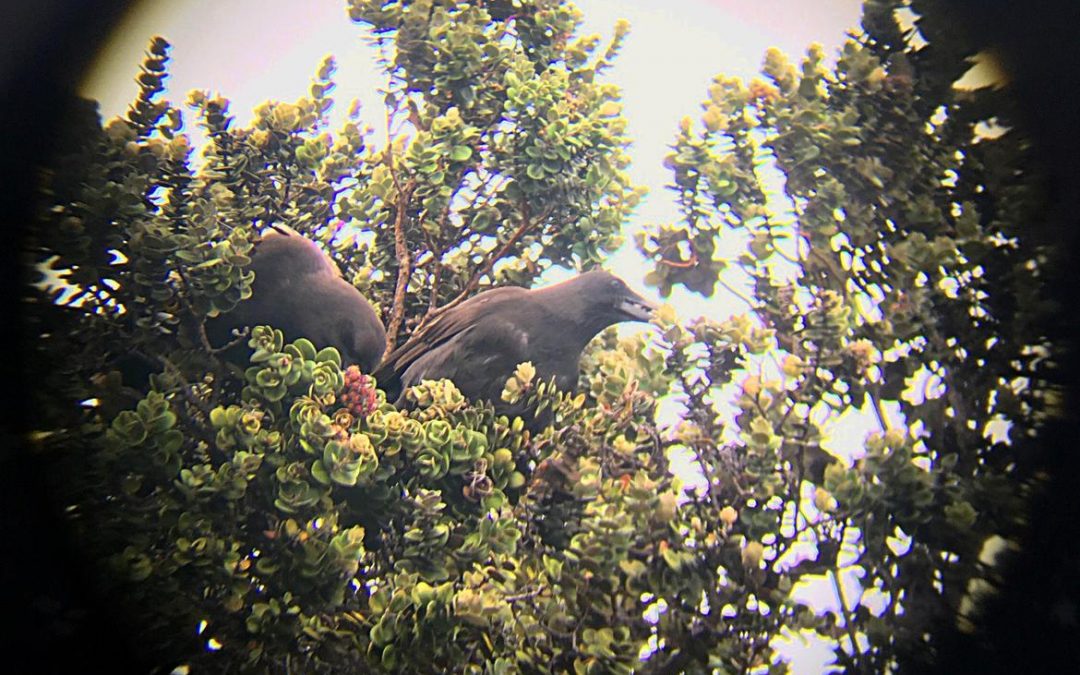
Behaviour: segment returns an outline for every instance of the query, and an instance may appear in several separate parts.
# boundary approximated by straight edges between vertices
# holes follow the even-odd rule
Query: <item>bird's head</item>
[[[624,321],[648,321],[656,309],[656,305],[629,288],[623,280],[606,271],[594,270],[583,274],[558,286],[565,286],[566,298],[570,306],[577,306],[583,314],[582,322],[591,325],[598,331],[607,326]]]
[[[347,312],[343,311],[338,315],[337,344],[344,350],[341,355],[344,367],[348,365],[357,365],[363,373],[372,373],[380,363],[385,346],[385,331],[380,320],[366,301],[361,304],[352,299],[346,306]]]

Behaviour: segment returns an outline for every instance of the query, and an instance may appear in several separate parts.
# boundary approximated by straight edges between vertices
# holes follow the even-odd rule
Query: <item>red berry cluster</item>
[[[341,396],[341,401],[349,411],[358,417],[365,417],[375,410],[376,404],[376,395],[372,379],[362,373],[356,365],[348,367],[344,374],[345,388]]]

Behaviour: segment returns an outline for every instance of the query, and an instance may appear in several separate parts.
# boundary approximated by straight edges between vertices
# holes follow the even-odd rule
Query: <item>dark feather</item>
[[[499,288],[481,293],[449,311],[434,322],[421,334],[413,337],[389,354],[374,375],[390,401],[404,404],[404,390],[425,380],[450,379],[470,400],[489,400],[501,414],[529,416],[522,404],[511,406],[500,400],[502,390],[518,363],[531,361],[541,381],[554,377],[560,389],[572,392],[577,382],[581,353],[588,342],[605,327],[622,321],[647,319],[654,306],[628,288],[620,279],[606,272],[594,271],[545,288],[530,290],[514,287]]]
[[[378,363],[385,346],[385,330],[373,308],[358,290],[342,278],[340,271],[332,259],[313,242],[296,233],[280,233],[272,231],[260,239],[255,246],[250,267],[255,274],[252,297],[241,303],[232,311],[207,323],[208,334],[215,346],[220,346],[233,339],[230,331],[241,327],[267,324],[282,330],[287,341],[307,337],[319,348],[334,346],[342,356],[343,365],[356,364],[365,372],[370,372]],[[245,361],[249,352],[245,339],[227,355],[233,360]]]

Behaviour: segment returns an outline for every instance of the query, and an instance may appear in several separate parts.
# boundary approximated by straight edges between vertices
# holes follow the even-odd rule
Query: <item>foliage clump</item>
[[[849,668],[919,667],[949,626],[968,627],[977,592],[996,578],[984,550],[1014,538],[1025,517],[1023,496],[1039,485],[1029,448],[1057,404],[1048,376],[1055,347],[1040,329],[1051,311],[1039,274],[1057,263],[1052,245],[1024,226],[1039,214],[1040,176],[998,90],[953,88],[974,48],[957,40],[944,45],[932,2],[905,33],[893,2],[867,3],[864,25],[830,67],[818,46],[797,67],[775,50],[766,54],[762,79],[747,83],[719,76],[709,88],[700,122],[683,120],[667,160],[682,221],[645,228],[636,245],[652,266],[646,280],[666,295],[678,287],[711,296],[719,284],[753,288],[746,315],[681,321],[665,308],[647,335],[604,334],[587,353],[578,395],[557,391],[522,363],[502,394],[551,413],[552,425],[536,433],[440,380],[409,389],[410,410],[398,410],[336,351],[261,325],[246,336],[250,363],[237,371],[206,338],[205,323],[251,295],[250,253],[259,229],[284,224],[321,243],[384,316],[392,345],[479,289],[507,283],[530,284],[552,266],[588,267],[619,245],[622,224],[644,193],[625,176],[627,140],[616,87],[601,80],[628,31],[620,23],[609,46],[578,34],[579,10],[556,0],[351,2],[348,10],[385,55],[388,144],[373,148],[354,111],[339,130],[330,131],[334,62],[324,61],[303,100],[262,104],[248,128],[235,127],[226,100],[196,91],[187,102],[210,139],[196,169],[180,110],[161,99],[169,45],[152,40],[129,112],[102,125],[89,114],[74,115],[61,155],[45,176],[40,224],[25,254],[68,282],[54,293],[31,289],[31,326],[41,373],[37,424],[85,547],[101,564],[101,585],[122,600],[155,664],[265,671],[668,672],[740,671],[782,664],[783,643],[798,635],[826,641]],[[840,448],[828,422],[859,408],[881,427],[856,448]],[[826,612],[804,599],[811,584],[830,583],[840,603]],[[703,480],[695,490],[670,473],[674,457],[689,458]],[[770,197],[769,176],[783,177],[783,204]],[[132,381],[133,361],[152,372],[148,382]],[[1005,133],[981,132],[992,118]]]

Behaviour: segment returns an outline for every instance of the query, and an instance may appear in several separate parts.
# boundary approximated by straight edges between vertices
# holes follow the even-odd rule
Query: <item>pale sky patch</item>
[[[632,29],[615,64],[605,77],[621,87],[632,147],[631,179],[649,188],[649,194],[625,225],[626,243],[607,266],[639,287],[646,270],[630,239],[643,225],[675,222],[679,217],[669,193],[670,172],[661,166],[682,116],[698,117],[711,79],[719,73],[748,79],[757,75],[766,49],[776,45],[797,62],[811,42],[819,42],[833,55],[845,39],[845,33],[859,25],[860,0],[766,0],[750,3],[728,0],[682,0],[677,6],[657,0],[586,0],[576,3],[585,15],[580,34],[598,33],[608,39],[619,18],[628,19]],[[362,117],[374,130],[377,144],[384,139],[382,97],[376,91],[386,83],[362,28],[348,21],[344,0],[321,0],[299,3],[288,0],[189,0],[183,3],[149,0],[132,9],[103,51],[83,87],[83,94],[100,101],[103,118],[121,114],[137,92],[134,78],[150,36],[163,35],[173,46],[166,98],[181,105],[191,90],[200,89],[223,95],[232,102],[231,111],[241,126],[251,122],[253,108],[266,99],[290,101],[306,95],[313,75],[324,56],[334,54],[339,66],[332,121],[340,122],[351,99],[358,98],[362,104]],[[683,317],[707,315],[719,320],[747,310],[743,302],[721,288],[709,299],[677,288],[669,300]],[[187,131],[194,132],[189,114]]]

